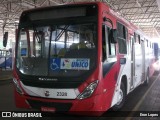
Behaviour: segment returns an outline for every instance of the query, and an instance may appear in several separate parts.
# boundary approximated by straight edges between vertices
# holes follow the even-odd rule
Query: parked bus
[[[158,43],[154,42],[156,43],[153,43],[154,49],[155,63],[153,65],[155,72],[155,73],[159,73],[160,69],[159,55],[159,47]]]
[[[126,96],[137,87],[142,84],[148,84],[150,78],[154,72],[153,66],[154,60],[154,55],[152,42],[136,26],[119,16],[106,4],[99,2],[81,3],[40,8],[24,11],[21,15],[17,34],[15,62],[13,74],[14,76],[13,80],[15,87],[14,93],[16,106],[20,108],[31,108],[38,109],[42,111],[55,112],[63,111],[68,113],[73,112],[84,114],[89,112],[94,115],[100,115],[112,107],[115,110],[120,109],[124,104]],[[99,114],[95,114],[96,111]]]
[[[159,47],[158,43],[154,42],[153,44],[154,48],[154,52],[155,60],[158,60],[159,58]]]

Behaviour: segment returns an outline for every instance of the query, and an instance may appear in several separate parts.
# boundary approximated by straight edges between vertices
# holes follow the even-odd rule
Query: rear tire
[[[126,96],[126,91],[124,83],[122,81],[120,89],[120,91],[119,95],[120,93],[119,98],[119,102],[112,107],[113,110],[116,111],[122,108],[125,102]]]

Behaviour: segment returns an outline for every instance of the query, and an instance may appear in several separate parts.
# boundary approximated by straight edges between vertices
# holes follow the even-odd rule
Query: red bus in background
[[[38,109],[42,111],[57,112],[61,111],[69,113],[72,112],[76,112],[80,114],[85,114],[89,112],[94,115],[100,115],[112,107],[115,110],[121,109],[125,101],[125,97],[132,91],[141,84],[148,84],[150,78],[154,72],[153,65],[155,60],[152,42],[135,26],[118,15],[106,4],[99,2],[81,3],[34,9],[22,12],[20,19],[16,43],[16,55],[13,74],[15,100],[16,106],[22,108],[31,108]],[[95,114],[96,111],[99,114]]]

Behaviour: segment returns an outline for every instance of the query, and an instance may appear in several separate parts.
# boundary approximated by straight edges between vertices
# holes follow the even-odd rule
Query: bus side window
[[[102,48],[103,62],[106,60],[108,59],[106,58],[112,58],[116,56],[116,47],[115,43],[112,43],[110,38],[109,40],[110,29],[111,30],[110,28],[104,25],[102,27]]]
[[[103,59],[103,63],[107,58],[111,58],[116,56],[116,47],[115,43],[113,43],[112,44],[111,39],[109,39],[109,35],[111,31],[109,30],[112,30],[108,27],[104,25],[103,24],[102,31],[102,45]]]
[[[110,57],[114,57],[116,54],[116,47],[115,43],[113,43],[112,44],[111,39],[108,38],[108,48],[109,54],[108,52],[109,56]],[[109,34],[111,29],[108,27],[107,28],[107,34]]]
[[[117,22],[118,38],[119,52],[121,54],[127,54],[127,43],[126,45],[128,30],[127,32],[127,28],[123,25],[121,23]]]
[[[102,53],[103,57],[102,55],[103,61],[103,77],[105,77],[105,76],[109,71],[112,67],[116,61],[117,60],[116,57],[116,47],[115,43],[111,42],[111,39],[109,37],[111,31],[109,30],[112,30],[108,27],[104,25],[102,27]]]
[[[107,57],[106,52],[106,36],[105,31],[106,33],[106,28],[104,24],[102,27],[102,61],[104,62],[106,59],[106,55]]]

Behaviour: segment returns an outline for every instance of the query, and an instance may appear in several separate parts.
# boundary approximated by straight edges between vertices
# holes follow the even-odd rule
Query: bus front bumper
[[[33,97],[29,96],[21,95],[15,91],[15,96],[16,106],[20,108],[30,108],[37,109],[41,111],[47,112],[58,113],[65,113],[81,115],[94,116],[99,116],[103,114],[106,110],[104,110],[101,103],[103,103],[101,95],[92,96],[92,97],[86,99],[80,100],[76,99],[72,100],[52,99],[43,98]]]

